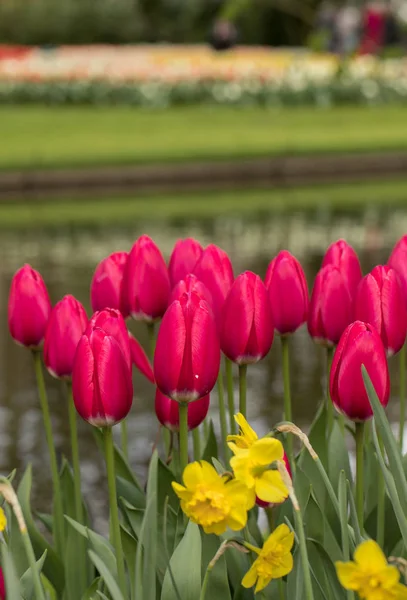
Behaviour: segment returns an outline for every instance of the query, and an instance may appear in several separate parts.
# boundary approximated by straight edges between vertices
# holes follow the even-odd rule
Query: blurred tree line
[[[305,42],[313,25],[315,13],[322,0],[0,0],[0,43],[36,44],[43,45],[105,43],[165,42],[182,43],[204,42],[208,40],[214,21],[220,18],[228,18],[237,26],[239,44],[300,45]]]

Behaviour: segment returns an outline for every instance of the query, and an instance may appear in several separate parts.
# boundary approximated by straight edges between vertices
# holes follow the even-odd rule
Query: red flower
[[[223,305],[229,292],[234,280],[233,269],[230,259],[226,252],[215,245],[211,244],[206,247],[199,261],[196,266],[194,273],[199,280],[205,285],[211,295],[212,301],[212,306],[218,326],[220,326],[220,321]]]
[[[287,251],[283,250],[272,260],[268,267],[265,279],[265,284],[268,291],[274,327],[280,335],[294,333],[307,319],[309,300],[309,296],[307,284],[304,272],[298,260]]]
[[[115,252],[102,260],[98,265],[93,276],[91,284],[91,305],[94,312],[109,308],[120,310],[125,318],[130,314],[124,300],[122,283],[128,256],[128,252]]]
[[[26,264],[16,272],[12,279],[9,296],[8,309],[8,324],[11,335],[16,342],[27,347],[36,348],[40,346],[44,338],[51,310],[51,305],[47,289],[41,275],[30,266]]]
[[[344,240],[340,239],[329,247],[323,259],[322,266],[332,265],[338,267],[349,287],[352,301],[358,285],[362,277],[362,272],[358,256],[352,247]]]
[[[169,272],[171,287],[173,287],[180,281],[186,278],[187,275],[193,272],[202,254],[203,249],[200,243],[196,239],[190,238],[177,240],[172,252],[169,263]]]
[[[158,333],[154,361],[154,373],[157,385],[162,392],[174,400],[185,402],[192,401],[207,395],[215,385],[219,370],[220,360],[220,345],[216,326],[212,312],[207,303],[198,296],[195,292],[185,293],[182,297],[171,304],[165,314]]]
[[[131,372],[122,350],[115,338],[96,326],[90,333],[86,333],[82,336],[78,345],[75,357],[72,381],[74,402],[79,415],[85,420],[96,427],[112,426],[125,418],[131,409],[133,392]]]
[[[125,303],[133,319],[145,321],[150,323],[162,317],[168,305],[170,290],[170,282],[167,267],[161,252],[152,239],[143,234],[134,244],[129,254],[123,281],[123,291]]]
[[[0,569],[0,600],[6,600],[6,593],[4,576],[1,566]]]
[[[310,334],[314,341],[328,346],[332,346],[337,344],[343,332],[352,320],[352,300],[348,285],[339,268],[332,265],[327,265],[320,270],[316,276],[312,292],[309,310],[308,321],[308,329]]]
[[[388,367],[385,350],[379,334],[373,326],[360,321],[356,321],[348,326],[342,335],[335,353],[330,375],[330,394],[335,407],[350,419],[356,421],[363,421],[372,417],[372,411],[363,380],[361,368],[364,364],[382,405],[387,407],[390,391],[390,383]]]
[[[136,367],[151,383],[155,383],[154,373],[150,362],[147,356],[142,347],[136,339],[136,338],[129,333],[130,347],[131,358],[132,362]]]
[[[155,409],[157,417],[160,423],[171,431],[178,432],[179,430],[179,403],[166,396],[157,388],[156,390],[155,403]],[[210,396],[209,394],[195,401],[188,404],[188,429],[191,430],[199,426],[205,419],[208,412],[210,400]]]
[[[396,353],[403,347],[407,333],[407,307],[399,278],[395,270],[387,266],[377,266],[365,277],[361,281],[357,291],[354,314],[355,319],[370,323],[379,333],[388,355]]]
[[[87,326],[88,320],[84,307],[76,298],[71,295],[67,295],[55,305],[51,312],[45,337],[44,346],[44,361],[48,370],[54,377],[65,378],[70,378],[72,374],[75,354],[79,341]]]
[[[179,281],[174,287],[171,293],[170,298],[169,304],[178,299],[185,293],[194,292],[207,302],[209,306],[212,306],[212,300],[211,295],[209,291],[206,287],[196,276],[192,274],[188,274],[185,278]]]
[[[266,288],[260,277],[253,272],[247,271],[237,277],[223,306],[221,329],[221,349],[228,358],[240,365],[258,362],[269,352],[272,344],[274,332],[268,295]]]
[[[117,342],[122,351],[127,364],[130,370],[132,362],[130,348],[130,340],[129,335],[123,316],[119,310],[109,308],[95,313],[90,319],[86,331],[89,335],[93,329],[100,328],[108,335],[112,336]]]
[[[394,247],[387,264],[397,272],[399,276],[403,291],[406,302],[407,302],[407,235],[404,235],[396,244]]]

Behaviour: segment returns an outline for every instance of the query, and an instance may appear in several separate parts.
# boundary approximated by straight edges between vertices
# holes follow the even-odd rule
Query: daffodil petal
[[[251,427],[242,413],[237,413],[234,417],[236,422],[241,430],[242,437],[246,438],[247,441],[251,443],[255,442],[258,438],[256,433]]]
[[[269,577],[260,576],[258,579],[257,584],[255,589],[255,593],[257,593],[263,590],[270,582],[272,578],[271,576]]]
[[[258,498],[264,502],[275,503],[282,503],[288,496],[288,491],[279,472],[277,471],[266,471],[260,477],[255,480],[255,491]]]
[[[283,555],[280,560],[280,564],[273,567],[272,574],[272,578],[275,579],[283,577],[289,573],[290,573],[293,567],[293,558],[291,553],[286,553],[288,554]]]
[[[265,542],[263,548],[265,552],[269,552],[276,544],[280,545],[284,552],[288,553],[291,551],[294,541],[294,534],[289,528],[286,524],[282,524],[273,531]]]
[[[399,582],[400,578],[400,573],[396,566],[387,566],[385,570],[385,576],[383,579],[383,584],[382,584],[384,589],[388,589],[394,586]]]
[[[250,457],[256,464],[264,466],[270,465],[277,460],[282,460],[284,455],[284,450],[281,442],[274,438],[263,438],[254,442],[249,450],[250,454]]]
[[[372,572],[378,572],[387,567],[387,561],[385,556],[379,545],[374,540],[368,540],[358,546],[354,554],[354,560],[359,566],[368,568]]]
[[[343,587],[348,590],[352,590],[356,591],[359,587],[359,580],[360,572],[358,566],[353,562],[336,562],[335,565],[337,573],[338,578],[342,586]]]
[[[194,489],[198,484],[202,482],[204,478],[203,469],[200,462],[195,461],[187,465],[183,472],[182,476],[185,487]]]
[[[237,506],[232,509],[229,514],[227,521],[229,528],[235,531],[239,531],[245,527],[247,522],[247,509],[245,505]]]
[[[407,588],[406,586],[401,584],[397,584],[395,587],[394,591],[396,595],[395,598],[395,600],[407,600]]]
[[[249,570],[245,575],[242,581],[242,586],[246,588],[250,588],[254,586],[257,580],[257,571],[256,560],[252,565]]]
[[[223,534],[226,530],[227,529],[227,525],[226,521],[220,521],[222,522],[212,524],[208,526],[204,526],[203,529],[206,534],[212,534],[219,535]]]
[[[184,486],[181,485],[176,482],[172,482],[172,487],[174,491],[179,498],[184,500],[188,500],[191,496],[191,492],[187,490]]]

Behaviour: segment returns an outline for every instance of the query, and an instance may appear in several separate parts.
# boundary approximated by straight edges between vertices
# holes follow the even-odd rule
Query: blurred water
[[[50,474],[45,440],[30,353],[12,342],[7,329],[7,298],[11,276],[26,261],[42,272],[54,303],[66,293],[73,293],[89,308],[89,284],[94,268],[99,260],[114,250],[127,250],[141,233],[147,233],[158,243],[167,258],[174,243],[178,237],[194,236],[204,245],[213,241],[231,254],[236,274],[249,268],[264,276],[268,263],[280,249],[287,248],[300,259],[305,269],[310,288],[324,252],[329,243],[344,236],[359,253],[365,273],[376,264],[385,262],[394,243],[407,229],[407,211],[384,208],[359,213],[303,212],[273,216],[261,215],[251,218],[230,217],[204,221],[142,222],[130,224],[124,229],[62,229],[37,232],[31,231],[4,234],[0,240],[0,391],[0,471],[6,473],[17,467],[19,478],[29,461],[34,465],[33,504],[37,510],[48,510],[50,501]],[[312,344],[304,328],[296,334],[291,345],[293,416],[296,423],[305,429],[312,420],[324,388],[324,352]],[[280,346],[277,338],[270,355],[261,363],[248,369],[248,416],[258,433],[265,433],[282,415],[283,386],[279,353]],[[130,460],[137,473],[143,478],[158,430],[153,408],[154,388],[135,372],[135,401],[129,420]],[[84,492],[88,499],[96,529],[103,529],[106,510],[106,493],[103,463],[93,440],[90,426],[81,421],[79,430]],[[64,386],[47,376],[48,391],[58,455],[70,456],[68,420]],[[389,412],[392,419],[397,418],[397,359],[392,358],[391,365],[393,379],[392,400]],[[147,349],[147,332],[142,324],[130,323],[130,327]],[[211,403],[211,413],[216,420],[217,398],[214,391]]]

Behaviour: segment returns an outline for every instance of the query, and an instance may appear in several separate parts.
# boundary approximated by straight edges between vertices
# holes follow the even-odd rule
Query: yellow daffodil
[[[397,568],[388,564],[386,558],[378,544],[372,540],[368,540],[359,545],[354,554],[354,561],[346,562],[335,562],[338,577],[341,584],[345,589],[357,592],[360,598],[364,600],[407,600],[407,587],[399,582],[400,574]]]
[[[239,435],[229,435],[227,438],[228,445],[234,454],[236,454],[242,449],[246,449],[250,448],[253,443],[258,440],[258,436],[248,423],[242,413],[237,413],[234,417],[239,427]]]
[[[290,573],[293,567],[293,559],[291,551],[294,541],[294,535],[286,524],[282,524],[271,534],[265,542],[261,550],[247,543],[246,542],[245,546],[255,552],[258,556],[242,580],[243,587],[250,588],[256,584],[255,593],[263,590],[270,582],[273,579],[281,578]]]
[[[271,470],[270,467],[275,461],[283,459],[284,453],[283,446],[279,440],[272,438],[263,438],[253,442],[251,446],[247,449],[240,449],[230,461],[236,479],[244,483],[250,491],[252,495],[252,500],[254,503],[256,496],[264,502],[271,503],[282,503],[288,496],[288,490],[282,479],[280,473],[276,470]]]
[[[7,521],[6,516],[4,511],[0,506],[0,532],[2,532],[6,529],[7,525]]]
[[[194,522],[202,526],[205,533],[213,533],[219,535],[225,532],[227,528],[237,531],[245,527],[247,520],[247,510],[254,505],[248,506],[249,491],[243,482],[231,479],[227,476],[220,476],[212,465],[205,461],[190,463],[183,472],[183,478],[184,486],[174,482],[172,484],[174,491],[180,499],[183,512]]]

